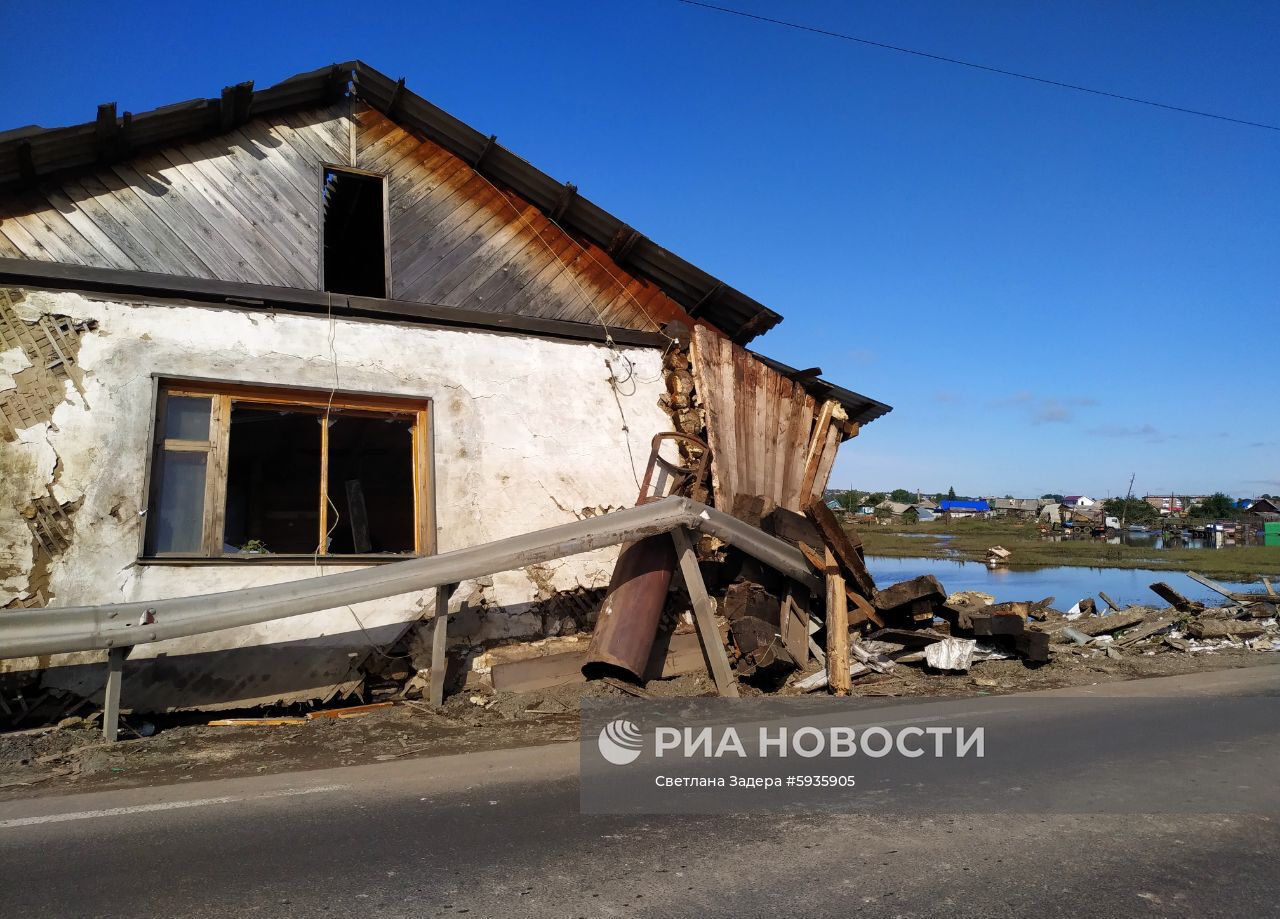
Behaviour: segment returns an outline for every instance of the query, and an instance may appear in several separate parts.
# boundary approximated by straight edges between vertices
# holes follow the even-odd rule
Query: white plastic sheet
[[[925,660],[928,665],[938,670],[968,671],[972,663],[974,652],[977,642],[971,639],[948,638],[928,646],[925,650]]]

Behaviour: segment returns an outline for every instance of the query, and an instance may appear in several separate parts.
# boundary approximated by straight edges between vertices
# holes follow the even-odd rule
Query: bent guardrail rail
[[[284,583],[188,597],[80,607],[47,608],[0,614],[0,659],[108,649],[109,653],[104,729],[113,738],[124,652],[134,645],[218,631],[447,585],[677,530],[690,530],[711,534],[818,593],[823,587],[798,549],[724,513],[683,497],[667,497],[639,506],[438,555]]]

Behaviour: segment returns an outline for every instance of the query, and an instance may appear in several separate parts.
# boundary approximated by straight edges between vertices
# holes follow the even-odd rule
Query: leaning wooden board
[[[813,522],[836,557],[854,589],[867,598],[873,598],[875,594],[875,584],[865,565],[860,548],[860,541],[855,545],[851,536],[838,521],[831,510],[820,500],[814,500],[804,511]]]
[[[834,402],[821,407],[822,419],[814,425],[821,408],[802,386],[766,366],[745,349],[701,326],[694,328],[692,357],[695,391],[706,412],[708,441],[712,452],[712,475],[717,507],[732,509],[738,496],[764,496],[777,506],[801,513],[812,494],[824,490],[842,431],[831,422],[843,412]]]

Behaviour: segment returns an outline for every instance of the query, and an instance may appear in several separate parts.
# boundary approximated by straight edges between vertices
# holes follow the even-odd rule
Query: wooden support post
[[[429,704],[438,708],[443,704],[444,688],[447,665],[446,655],[448,611],[449,599],[456,585],[443,585],[436,588],[435,609],[429,691]]]
[[[104,706],[102,727],[104,740],[113,743],[118,739],[118,732],[123,663],[129,649],[126,645],[122,647],[113,647],[108,650],[108,667],[107,678],[104,694]]]
[[[1264,576],[1261,579],[1264,586],[1267,592],[1270,596],[1277,596],[1277,592],[1273,586],[1270,578]]]
[[[671,531],[683,580],[692,603],[695,622],[709,670],[720,696],[737,698],[739,694],[714,616],[715,601],[708,595],[698,564],[696,553],[686,530],[678,528]]]
[[[836,695],[849,695],[851,688],[848,612],[845,583],[834,555],[828,547],[825,553],[826,583],[826,660],[829,690]]]
[[[1115,601],[1104,592],[1099,591],[1099,595],[1114,612],[1122,612],[1122,607],[1116,604]]]

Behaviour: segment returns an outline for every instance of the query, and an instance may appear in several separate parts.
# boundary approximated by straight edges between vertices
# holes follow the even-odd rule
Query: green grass
[[[1012,568],[1029,569],[1062,565],[1104,568],[1144,568],[1181,571],[1194,570],[1209,577],[1235,581],[1250,581],[1262,576],[1280,576],[1280,547],[1251,546],[1216,549],[1157,549],[1146,547],[1115,545],[1086,537],[1054,542],[1042,539],[1036,524],[1018,521],[965,519],[949,522],[937,521],[915,525],[871,526],[858,528],[867,554],[894,557],[928,557],[985,561],[988,548],[999,544],[1013,553],[1005,566]]]

